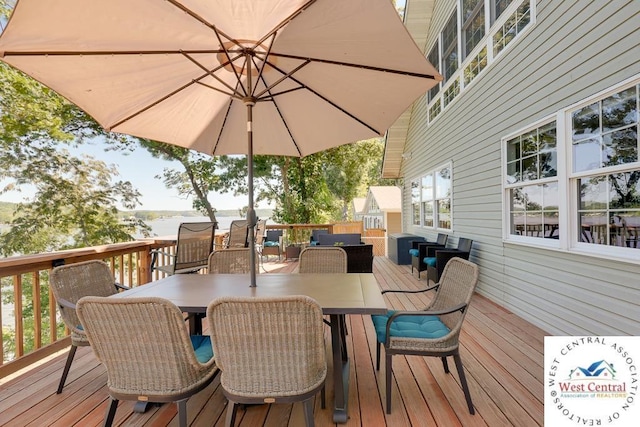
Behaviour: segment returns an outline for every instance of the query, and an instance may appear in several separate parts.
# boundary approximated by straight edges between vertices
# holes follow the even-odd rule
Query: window
[[[434,227],[434,195],[433,186],[434,186],[432,173],[421,178],[422,185],[421,198],[422,202],[422,206],[423,218],[422,225],[426,227]]]
[[[637,130],[638,124],[637,87],[631,87],[580,109],[572,113],[573,172],[594,170],[606,167],[637,162],[638,158]]]
[[[492,12],[491,16],[492,16],[491,22],[492,24],[496,21],[512,2],[512,0],[493,0],[489,3],[491,4]]]
[[[493,36],[494,56],[496,56],[505,49],[510,42],[527,27],[531,20],[531,15],[530,2],[527,0],[500,26]]]
[[[550,120],[504,139],[504,185],[506,214],[506,239],[514,242],[535,243],[537,239],[557,239],[554,246],[566,250],[575,250],[615,257],[637,257],[636,249],[640,249],[640,125],[640,75],[633,80],[577,105],[558,112],[563,121]],[[559,153],[570,162],[558,162]]]
[[[485,33],[485,23],[484,0],[462,0],[462,27],[463,55],[463,59],[467,57],[471,52],[481,41],[484,37]]]
[[[589,244],[615,246],[638,249],[640,226],[640,170],[638,163],[639,135],[640,85],[636,84],[595,101],[571,112],[571,129],[572,141],[571,148],[572,167],[577,197],[577,223],[578,241]]]
[[[557,169],[557,145],[556,122],[552,121],[506,141],[506,176],[509,206],[509,231],[512,235],[542,238],[559,238],[559,215]]]
[[[486,67],[488,63],[487,52],[487,48],[485,45],[472,59],[464,69],[464,82],[465,86],[469,84],[473,79],[479,75],[482,70]]]
[[[430,63],[440,72],[440,61],[439,44],[437,40],[435,44],[431,50],[427,58]],[[428,95],[428,102],[432,101],[438,93],[440,89],[440,81],[434,87],[429,90]]]
[[[452,229],[451,202],[452,188],[451,165],[446,165],[428,173],[417,180],[412,182],[412,200],[414,225],[430,228],[446,229],[448,230]],[[415,221],[416,213],[419,214],[422,213],[422,217]],[[414,192],[415,188],[419,188],[419,191]],[[420,203],[416,209],[416,202]]]
[[[412,223],[415,225],[421,225],[420,208],[420,181],[411,181],[411,194],[412,216]]]
[[[437,117],[489,66],[494,62],[495,58],[524,33],[526,29],[531,28],[535,15],[535,0],[459,0],[456,4],[461,12],[460,25],[458,25],[457,9],[453,12],[434,41],[427,57],[443,76],[443,80],[430,90],[426,97],[428,108],[428,120],[429,124]],[[459,40],[461,52],[457,50]]]
[[[458,69],[458,56],[457,43],[458,37],[456,13],[454,11],[446,25],[442,33],[442,41],[443,53],[442,57],[443,61],[443,68],[442,73],[444,78],[444,82],[448,81]]]

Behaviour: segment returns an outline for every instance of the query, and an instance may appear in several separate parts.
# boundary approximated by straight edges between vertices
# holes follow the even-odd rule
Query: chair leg
[[[376,355],[376,370],[379,371],[380,367],[380,363],[381,347],[381,343],[379,342],[377,342]]]
[[[226,427],[233,427],[235,424],[235,420],[237,408],[237,404],[231,401],[228,401],[228,405],[226,417],[225,424]]]
[[[77,349],[77,345],[71,345],[66,362],[58,388],[56,393],[59,394],[61,393],[65,384],[67,376],[74,358]]]
[[[475,413],[469,389],[461,359],[459,353],[453,355],[454,359],[462,387],[464,392],[469,411],[471,415],[474,415]]]
[[[320,391],[321,403],[321,409],[325,409],[326,407],[326,388],[324,384]]]
[[[449,373],[450,371],[449,372],[448,362],[446,357],[441,357],[442,362],[445,373]]]
[[[103,426],[106,427],[111,427],[113,423],[118,404],[118,400],[112,397],[111,396],[111,401],[107,411]]]
[[[313,406],[313,399],[308,399],[303,402],[303,406],[305,421],[305,425],[308,427],[314,427]]]
[[[391,392],[392,370],[392,355],[385,351],[385,360],[386,394],[386,404],[387,408],[386,413],[391,415]]]
[[[179,427],[187,427],[187,406],[186,408],[187,399],[184,399],[177,402],[178,410]]]

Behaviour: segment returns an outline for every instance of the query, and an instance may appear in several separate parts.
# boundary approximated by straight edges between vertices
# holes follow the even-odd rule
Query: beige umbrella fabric
[[[213,155],[248,154],[250,224],[255,224],[253,209],[252,154],[304,156],[343,144],[382,135],[407,107],[442,79],[410,37],[390,0],[134,0],[63,0],[59,1],[19,0],[0,40],[0,59],[48,86],[90,114],[107,130],[169,143]]]

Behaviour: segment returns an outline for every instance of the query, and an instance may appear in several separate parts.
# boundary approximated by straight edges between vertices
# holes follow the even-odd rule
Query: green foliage
[[[35,197],[16,206],[16,210],[10,221],[11,229],[0,237],[2,254],[6,256],[18,253],[34,253],[72,247],[86,246],[130,240],[137,230],[144,233],[149,229],[140,221],[123,224],[117,220],[116,202],[131,209],[137,205],[140,195],[129,182],[112,181],[117,174],[115,168],[88,156],[80,158],[72,156],[66,148],[102,134],[110,142],[123,141],[123,136],[105,133],[93,119],[52,91],[4,63],[0,63],[0,148],[0,179],[6,183],[0,194],[9,191],[20,191],[25,184],[35,189]]]
[[[13,216],[16,207],[16,203],[0,202],[0,224],[5,224],[10,222]]]

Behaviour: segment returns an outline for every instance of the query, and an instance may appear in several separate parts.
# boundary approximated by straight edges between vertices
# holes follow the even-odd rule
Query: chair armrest
[[[170,257],[174,259],[175,259],[175,255],[168,252],[166,252],[160,249],[151,249],[150,252],[151,256],[150,271],[154,271],[154,270],[158,255],[162,255]]]
[[[426,292],[428,291],[437,289],[439,286],[439,284],[434,285],[434,286],[423,289],[415,290],[396,290],[390,289],[384,290],[381,292],[382,294],[389,293],[411,293],[409,294]]]
[[[160,254],[160,255],[171,256],[176,256],[172,254],[161,249],[153,249],[149,251],[152,255],[156,255],[156,256]]]
[[[422,259],[426,257],[435,257],[436,255],[436,251],[443,250],[445,250],[445,246],[441,244],[435,243],[426,243],[428,244],[423,244],[419,245],[420,255],[420,259]]]
[[[117,282],[115,282],[114,285],[115,286],[117,290],[127,290],[131,289],[130,287],[123,285]]]
[[[407,311],[397,311],[392,314],[388,319],[387,324],[390,324],[396,317],[403,316],[423,316],[427,315],[438,316],[442,315],[449,314],[459,311],[464,311],[468,305],[465,303],[461,303],[457,305],[449,308],[438,310],[429,310]]]
[[[61,298],[56,300],[58,304],[61,308],[68,308],[74,310],[76,309],[76,305],[73,303],[63,298]]]

